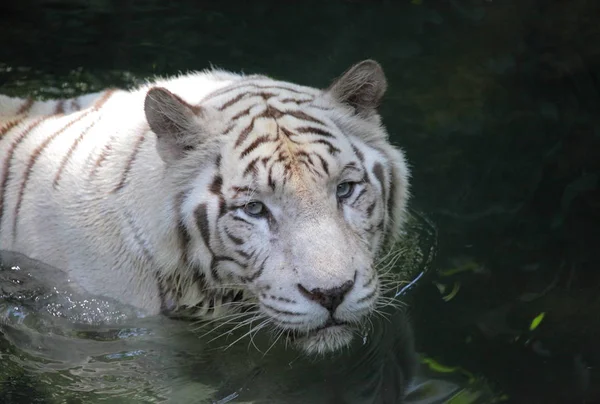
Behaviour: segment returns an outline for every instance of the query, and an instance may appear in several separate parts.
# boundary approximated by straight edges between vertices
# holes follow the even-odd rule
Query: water
[[[600,229],[600,123],[597,117],[600,106],[600,3],[588,0],[430,0],[301,2],[293,5],[276,1],[242,2],[67,0],[3,1],[0,10],[0,93],[48,96],[97,90],[110,85],[128,85],[138,78],[206,67],[210,63],[233,70],[264,73],[309,85],[324,86],[354,62],[371,56],[383,65],[391,85],[381,110],[394,141],[405,149],[413,170],[413,208],[434,223],[421,226],[411,234],[437,233],[436,256],[414,287],[404,294],[422,362],[418,382],[420,394],[460,395],[465,402],[566,403],[600,401],[599,341]],[[232,398],[236,402],[303,402],[336,401],[340,396],[325,394],[328,362],[288,364],[292,352],[276,345],[266,357],[243,344],[215,354],[182,324],[161,319],[137,319],[104,332],[106,342],[71,332],[72,326],[33,305],[24,317],[14,312],[0,334],[0,402],[93,402],[102,399],[127,402],[169,398],[174,402],[207,402]],[[374,364],[356,352],[355,362],[366,366],[346,379],[360,389]],[[47,348],[42,355],[26,342],[51,341],[68,341],[66,350]],[[118,337],[120,329],[148,330],[147,334],[126,338]],[[543,321],[532,330],[532,321],[543,313]],[[406,279],[416,279],[422,271],[414,269]],[[91,359],[116,354],[112,361]],[[71,374],[77,366],[93,370]],[[372,342],[382,350],[390,345]]]
[[[375,318],[373,329],[357,341],[349,352],[326,358],[307,358],[264,333],[246,335],[250,329],[185,323],[161,317],[145,317],[133,309],[103,298],[82,294],[57,270],[19,255],[5,252],[0,259],[13,265],[0,267],[0,382],[0,398],[7,402],[30,402],[33,389],[39,396],[39,402],[87,403],[108,401],[118,403],[173,402],[249,402],[323,403],[334,402],[363,402],[367,399],[397,397],[397,388],[404,362],[410,360],[410,332],[405,326],[404,310],[387,311],[389,319]],[[399,248],[404,253],[397,264],[403,278],[410,280],[426,273],[435,254],[435,229],[415,211],[407,229],[406,237]],[[458,386],[444,384],[440,392],[416,390],[422,395],[433,397],[451,394]],[[407,284],[398,294],[400,298],[408,296],[415,284]]]

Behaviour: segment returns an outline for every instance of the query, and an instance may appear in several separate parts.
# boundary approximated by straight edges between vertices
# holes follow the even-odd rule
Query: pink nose
[[[354,284],[354,281],[350,280],[344,283],[340,286],[333,288],[324,290],[319,288],[312,289],[310,291],[300,284],[297,285],[300,292],[308,299],[316,302],[327,309],[332,315],[338,306],[342,303],[345,296],[352,288]]]

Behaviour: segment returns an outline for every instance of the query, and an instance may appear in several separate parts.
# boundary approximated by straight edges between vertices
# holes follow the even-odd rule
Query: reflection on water
[[[162,317],[145,317],[133,309],[109,300],[81,293],[57,270],[15,254],[3,253],[0,282],[0,402],[23,403],[36,399],[46,402],[91,403],[109,399],[111,403],[173,402],[178,403],[225,402],[338,403],[381,403],[396,402],[413,371],[415,360],[411,333],[403,310],[389,309],[381,316],[373,318],[373,326],[367,335],[357,338],[349,350],[333,356],[308,358],[281,342],[276,343],[268,333],[247,334],[249,329],[232,330],[214,325],[191,324]],[[435,229],[421,216],[415,213],[409,221],[404,239],[395,251],[402,254],[391,254],[394,271],[412,287],[419,285],[409,281],[424,275],[435,253]],[[414,402],[426,403],[447,395],[457,388],[451,383],[437,384],[437,390],[420,378],[413,391]],[[400,297],[410,306],[410,288],[404,288]]]

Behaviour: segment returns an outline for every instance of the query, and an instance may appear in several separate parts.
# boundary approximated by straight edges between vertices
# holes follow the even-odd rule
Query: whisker
[[[267,354],[279,340],[285,331],[285,329],[282,329],[278,334],[276,338],[269,348],[266,351],[263,355],[263,357],[267,355]]]
[[[391,307],[398,309],[400,309],[408,307],[406,303],[399,300],[395,300],[391,298],[388,300],[381,298],[376,303],[376,308],[380,308]]]
[[[239,313],[235,316],[228,318],[227,321],[222,321],[226,319],[220,318],[216,319],[193,330],[194,332],[206,327],[207,326],[216,322],[222,322],[222,323],[213,328],[204,334],[199,337],[202,338],[220,328],[236,320],[253,315],[255,315],[258,311],[254,312],[244,313]]]
[[[226,347],[225,346],[224,350],[230,349],[229,348],[250,334],[254,331],[256,332],[263,328],[266,325],[271,321],[270,319],[266,319],[256,327],[254,329],[252,328],[246,333],[231,343]]]
[[[391,323],[391,318],[390,320],[391,315],[388,313],[383,312],[383,311],[376,308],[374,310],[373,308],[373,313],[374,313],[379,316],[383,319]]]
[[[249,350],[250,345],[253,345],[256,350],[261,353],[263,353],[258,347],[255,343],[254,340],[254,336],[256,335],[256,331],[254,334],[250,333],[250,340],[247,347],[247,350]]]
[[[236,330],[247,325],[251,325],[256,320],[261,318],[261,314],[259,313],[257,314],[251,318],[243,321],[238,324],[231,329],[224,332],[210,340],[206,343],[210,343],[226,335],[230,335],[231,334]]]

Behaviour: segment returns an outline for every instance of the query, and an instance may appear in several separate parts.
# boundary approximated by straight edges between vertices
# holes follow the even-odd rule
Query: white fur
[[[0,249],[16,251],[62,269],[88,292],[108,296],[155,314],[161,310],[161,298],[157,285],[157,276],[182,275],[182,296],[176,304],[191,307],[203,299],[204,292],[191,282],[193,270],[202,272],[209,288],[222,287],[210,275],[211,249],[203,242],[194,213],[201,202],[208,208],[212,253],[237,257],[235,250],[222,239],[224,229],[233,229],[246,243],[243,248],[256,252],[257,259],[246,268],[226,262],[216,267],[224,282],[240,283],[264,261],[264,272],[242,289],[258,303],[263,315],[275,324],[297,333],[321,327],[329,317],[327,310],[298,292],[298,283],[310,290],[335,288],[355,277],[355,285],[336,311],[336,320],[353,322],[362,321],[372,310],[379,292],[377,281],[367,288],[362,287],[374,273],[373,263],[385,238],[398,232],[408,196],[408,171],[402,152],[390,145],[376,112],[354,113],[339,94],[272,80],[263,76],[244,76],[218,71],[208,71],[153,81],[133,91],[115,91],[97,111],[93,109],[107,93],[103,92],[61,102],[65,115],[53,115],[60,101],[35,102],[27,113],[27,118],[0,138],[0,179],[6,177],[5,167],[11,167],[4,195],[0,239]],[[268,102],[283,110],[286,98],[313,99],[306,107],[297,107],[324,122],[337,139],[330,141],[342,151],[334,157],[327,155],[331,178],[315,180],[296,161],[290,181],[282,191],[268,193],[266,172],[259,172],[252,183],[241,172],[252,156],[239,157],[240,150],[262,134],[277,134],[278,127],[295,128],[307,125],[300,119],[287,115],[275,120],[259,118],[243,146],[234,146],[240,131],[248,126],[255,112],[238,120],[230,135],[222,136],[233,116],[248,108],[259,111],[265,104],[251,97],[220,113],[217,108],[248,88],[217,97],[207,95],[236,83],[257,86],[286,86],[289,90],[278,88],[276,97]],[[197,132],[205,136],[201,147],[175,163],[165,162],[157,151],[157,137],[148,127],[143,103],[149,88],[163,87],[193,106],[200,105],[204,110],[197,122]],[[386,188],[371,181],[365,201],[378,201],[372,219],[385,217],[386,231],[364,232],[367,222],[360,208],[339,208],[332,196],[340,180],[361,181],[346,173],[347,178],[339,178],[344,162],[357,160],[350,143],[362,152],[368,173],[379,162],[385,170]],[[254,188],[241,203],[257,198],[267,205],[280,226],[275,231],[264,222],[237,228],[230,215],[217,222],[219,200],[208,192],[216,172],[213,162],[220,154],[224,199],[233,198],[227,191],[232,185],[245,184]],[[325,352],[347,344],[351,335],[334,327],[311,337],[303,345],[308,352]],[[14,122],[26,101],[0,96],[0,130]],[[395,212],[387,212],[381,197],[392,180],[393,171],[396,185]],[[189,231],[188,262],[183,260],[177,222],[181,219]],[[13,151],[12,160],[8,160],[13,142],[37,118],[48,115]],[[46,139],[74,121],[40,151],[23,189],[25,173],[34,153]],[[52,185],[64,158],[84,130],[88,130],[63,169],[57,186]],[[265,143],[252,152],[265,156],[275,153],[275,144]],[[276,179],[284,178],[284,166],[274,165],[273,174]],[[307,133],[297,139],[302,143],[318,138]],[[127,172],[127,163],[137,146],[139,151]],[[293,155],[296,145],[287,141],[284,146]],[[22,197],[15,228],[13,224],[21,191]],[[376,291],[370,300],[359,303],[372,289]],[[355,91],[356,82],[350,82],[343,91]],[[266,306],[297,315],[276,314]],[[324,145],[304,145],[324,151]],[[101,157],[110,143],[110,149],[105,160]],[[175,201],[183,193],[181,206]],[[82,110],[71,112],[78,103]]]

